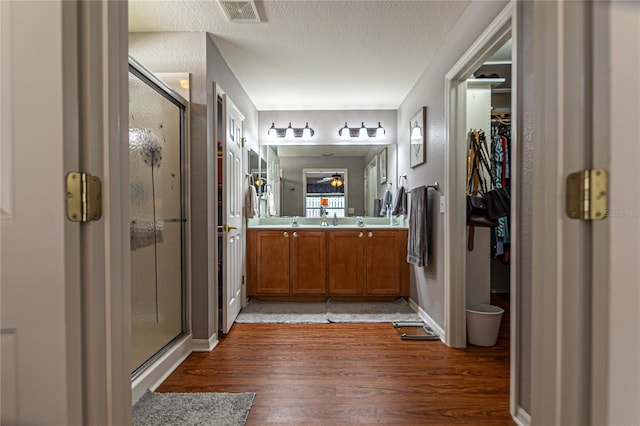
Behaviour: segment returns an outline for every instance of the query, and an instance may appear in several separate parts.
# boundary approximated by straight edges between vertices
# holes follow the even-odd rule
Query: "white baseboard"
[[[445,332],[443,328],[438,325],[436,321],[413,300],[414,299],[409,298],[408,300],[411,307],[427,324],[430,328],[438,334],[440,339],[444,343],[445,341]]]
[[[531,424],[531,417],[523,408],[518,406],[517,408],[516,415],[512,417],[516,424],[520,426],[530,426]]]
[[[210,352],[218,345],[219,341],[217,337],[217,333],[215,333],[208,339],[192,339],[192,352]]]
[[[186,359],[191,352],[192,344],[192,336],[188,335],[177,342],[150,365],[137,377],[132,382],[132,405],[136,403],[140,397],[144,394],[147,389],[154,390]]]

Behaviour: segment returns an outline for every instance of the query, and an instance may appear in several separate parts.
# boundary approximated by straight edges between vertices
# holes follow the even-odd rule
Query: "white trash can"
[[[466,314],[467,332],[468,342],[477,346],[492,346],[496,344],[500,326],[501,320],[504,310],[497,306],[485,304],[467,304]]]

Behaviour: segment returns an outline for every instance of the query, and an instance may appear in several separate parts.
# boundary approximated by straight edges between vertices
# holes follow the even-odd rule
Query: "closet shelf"
[[[468,85],[486,85],[497,86],[504,83],[506,81],[505,78],[470,78],[466,80],[466,81]]]

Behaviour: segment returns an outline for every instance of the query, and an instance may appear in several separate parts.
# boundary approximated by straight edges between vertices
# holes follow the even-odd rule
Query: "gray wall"
[[[217,254],[216,233],[217,218],[214,202],[217,198],[213,189],[214,175],[216,171],[216,138],[213,132],[213,114],[212,109],[214,102],[212,82],[216,81],[246,116],[245,134],[250,144],[257,144],[257,110],[250,100],[225,62],[208,34],[203,32],[172,32],[168,33],[129,33],[129,54],[154,73],[171,72],[187,72],[191,74],[190,135],[190,207],[191,243],[190,247],[191,265],[191,291],[192,331],[194,339],[208,339],[217,332],[215,325],[217,314],[216,305],[217,293],[215,288],[217,269],[216,259]]]
[[[282,216],[305,215],[304,203],[303,168],[332,168],[341,169],[346,168],[348,172],[348,185],[347,189],[348,207],[355,207],[354,215],[364,215],[364,157],[338,157],[334,158],[316,157],[282,157],[279,162],[283,173],[282,198]]]
[[[445,75],[470,47],[484,30],[506,5],[507,1],[473,1],[467,8],[448,36],[428,67],[400,106],[397,113],[398,133],[398,174],[407,174],[407,184],[409,188],[436,182],[443,183],[445,174],[445,139],[446,135],[444,87]],[[424,268],[411,267],[411,296],[440,326],[444,325],[444,217],[439,211],[439,193],[429,190],[430,245],[429,249],[430,257],[428,266]],[[410,169],[408,148],[409,134],[409,119],[423,106],[427,106],[427,139],[426,162],[414,169]]]

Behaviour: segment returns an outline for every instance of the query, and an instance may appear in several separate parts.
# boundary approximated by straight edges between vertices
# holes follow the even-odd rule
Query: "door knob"
[[[218,230],[220,230],[224,232],[229,232],[230,230],[234,230],[238,228],[236,227],[231,225],[225,224],[224,225],[218,226]]]

